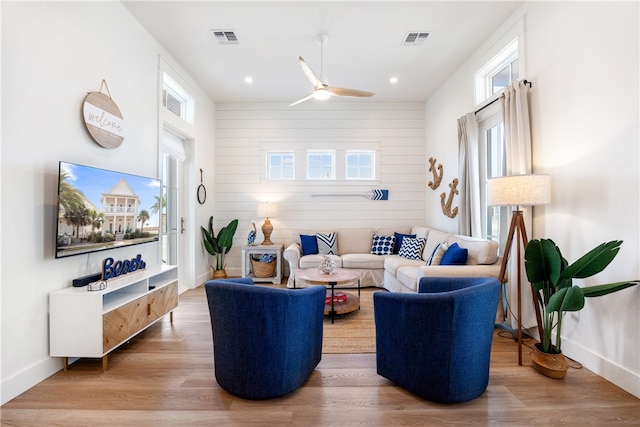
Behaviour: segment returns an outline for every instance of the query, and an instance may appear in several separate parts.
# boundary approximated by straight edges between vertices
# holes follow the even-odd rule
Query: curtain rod
[[[490,102],[486,104],[477,110],[474,111],[474,114],[476,114],[488,107],[503,97],[504,97],[504,94],[502,94]],[[532,87],[532,83],[531,82],[527,80],[523,80],[523,82],[526,86],[528,84],[530,88]]]

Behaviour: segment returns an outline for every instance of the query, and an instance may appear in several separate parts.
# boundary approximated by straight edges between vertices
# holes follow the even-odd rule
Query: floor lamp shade
[[[529,206],[550,204],[550,175],[534,174],[526,175],[514,175],[498,177],[489,179],[487,183],[487,206],[515,206],[512,216],[499,275],[500,282],[504,284],[507,280],[506,271],[512,244],[515,239],[516,249],[516,261],[517,319],[518,363],[522,366],[522,316],[521,249],[526,248],[528,241],[523,214],[519,206]],[[541,324],[541,317],[538,303],[537,303],[535,291],[532,286],[533,306],[536,312],[539,333],[542,337]]]
[[[278,212],[277,205],[268,202],[258,204],[257,212],[257,216],[265,218],[265,222],[262,226],[262,231],[264,236],[264,240],[261,245],[272,245],[273,243],[270,238],[270,236],[273,230],[273,227],[270,221],[270,217],[276,217]]]
[[[528,206],[550,204],[550,176],[543,174],[529,174],[527,175],[514,175],[498,177],[489,179],[487,183],[487,204],[490,206]]]

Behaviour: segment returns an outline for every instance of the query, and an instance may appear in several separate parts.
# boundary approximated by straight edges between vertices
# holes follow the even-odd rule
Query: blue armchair
[[[378,292],[374,294],[374,313],[376,332],[377,373],[424,399],[439,402],[465,402],[479,397],[488,386],[490,356],[497,305],[500,293],[500,282],[495,278],[425,277],[420,279],[418,293],[390,293]]]
[[[326,290],[322,285],[297,290],[254,286],[250,278],[214,280],[204,283],[210,314],[213,338],[215,378],[220,386],[232,394],[247,399],[266,399],[281,396],[292,392],[304,383],[321,359],[325,294]]]

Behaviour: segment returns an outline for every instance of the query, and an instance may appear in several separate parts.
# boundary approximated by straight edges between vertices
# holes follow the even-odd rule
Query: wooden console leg
[[[65,371],[65,373],[68,369],[68,357],[64,357],[62,358],[63,366],[63,371]]]
[[[102,368],[103,372],[106,372],[108,368],[108,355],[104,355],[102,358]]]
[[[170,323],[173,323],[173,311],[171,311],[170,314]]]

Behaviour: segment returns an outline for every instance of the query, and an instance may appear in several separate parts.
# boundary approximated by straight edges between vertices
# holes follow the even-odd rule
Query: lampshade
[[[267,218],[276,217],[278,212],[278,209],[276,204],[270,203],[266,202],[268,203],[262,203],[258,204],[257,211],[257,216],[260,217]]]
[[[545,174],[529,174],[527,175],[514,175],[498,177],[489,179],[487,183],[487,204],[490,206],[528,206],[550,204],[550,176]]]

